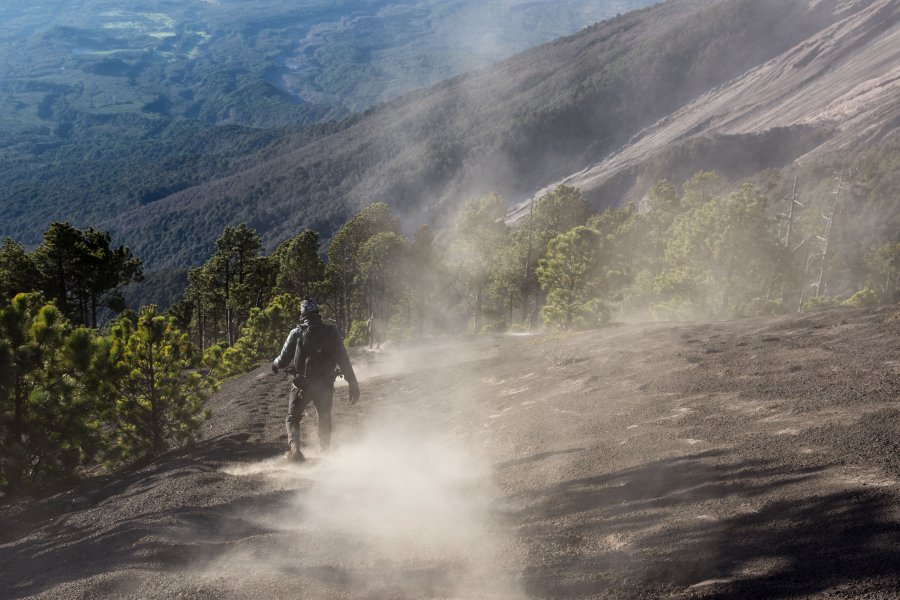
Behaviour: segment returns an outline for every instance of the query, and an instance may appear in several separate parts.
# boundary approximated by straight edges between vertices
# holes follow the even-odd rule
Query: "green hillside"
[[[38,5],[15,0],[0,4],[0,236],[11,235],[31,246],[38,243],[42,232],[52,220],[70,220],[83,227],[156,201],[176,192],[242,169],[252,152],[304,126],[339,119],[406,92],[492,62],[626,10],[648,4],[652,0],[539,2],[415,0],[273,1],[223,0],[217,2],[149,0],[124,3],[107,0],[52,0]],[[307,130],[300,137],[314,140],[320,132]],[[163,262],[167,249],[153,260]]]

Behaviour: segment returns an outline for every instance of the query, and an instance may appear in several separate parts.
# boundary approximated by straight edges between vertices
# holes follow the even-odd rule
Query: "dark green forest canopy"
[[[89,228],[80,230],[68,223],[55,222],[45,231],[42,242],[33,252],[26,253],[24,247],[10,238],[6,238],[0,247],[0,298],[7,299],[24,292],[40,292],[47,299],[53,301],[64,316],[77,324],[96,328],[112,314],[120,313],[126,305],[122,290],[124,286],[142,281],[143,277],[142,263],[125,246],[113,247],[110,233]]]

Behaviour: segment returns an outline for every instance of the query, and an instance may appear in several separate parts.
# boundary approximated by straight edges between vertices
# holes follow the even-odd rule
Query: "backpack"
[[[309,323],[302,331],[298,350],[301,360],[298,373],[298,379],[302,382],[315,384],[332,383],[334,379],[335,368],[337,364],[336,352],[337,348],[336,337],[337,333],[334,328],[324,323]]]

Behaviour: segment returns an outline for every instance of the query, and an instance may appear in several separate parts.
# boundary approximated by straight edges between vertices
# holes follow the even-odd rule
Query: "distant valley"
[[[44,228],[53,220],[69,220],[80,226],[97,225],[111,217],[242,169],[250,154],[303,127],[338,120],[399,95],[488,64],[622,12],[650,4],[653,0],[563,1],[490,0],[341,1],[147,0],[126,3],[110,0],[52,0],[37,4],[14,0],[0,4],[0,235],[11,235],[29,246],[37,243]],[[146,259],[156,264],[191,262],[177,246]],[[124,239],[140,248],[145,245],[123,231]],[[305,131],[306,140],[322,133]]]
[[[45,127],[68,111],[102,115],[130,113],[183,116],[207,123],[270,126],[304,123],[344,116],[409,91],[491,63],[538,44],[578,31],[583,27],[652,2],[648,0],[614,0],[603,2],[568,0],[564,2],[395,0],[329,2],[322,0],[248,2],[243,0],[189,1],[143,0],[125,3],[108,0],[53,0],[35,5],[15,0],[0,5],[0,84],[6,93],[0,104],[0,125],[4,132]]]

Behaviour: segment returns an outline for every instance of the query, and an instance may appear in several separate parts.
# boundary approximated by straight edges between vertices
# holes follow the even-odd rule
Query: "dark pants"
[[[289,397],[288,413],[286,421],[290,437],[292,431],[298,431],[303,412],[310,402],[315,406],[318,418],[318,430],[320,446],[325,450],[329,449],[332,429],[332,420],[331,416],[333,400],[333,386],[330,382],[325,384],[314,385],[302,390],[293,385]],[[295,440],[299,444],[299,439]]]

